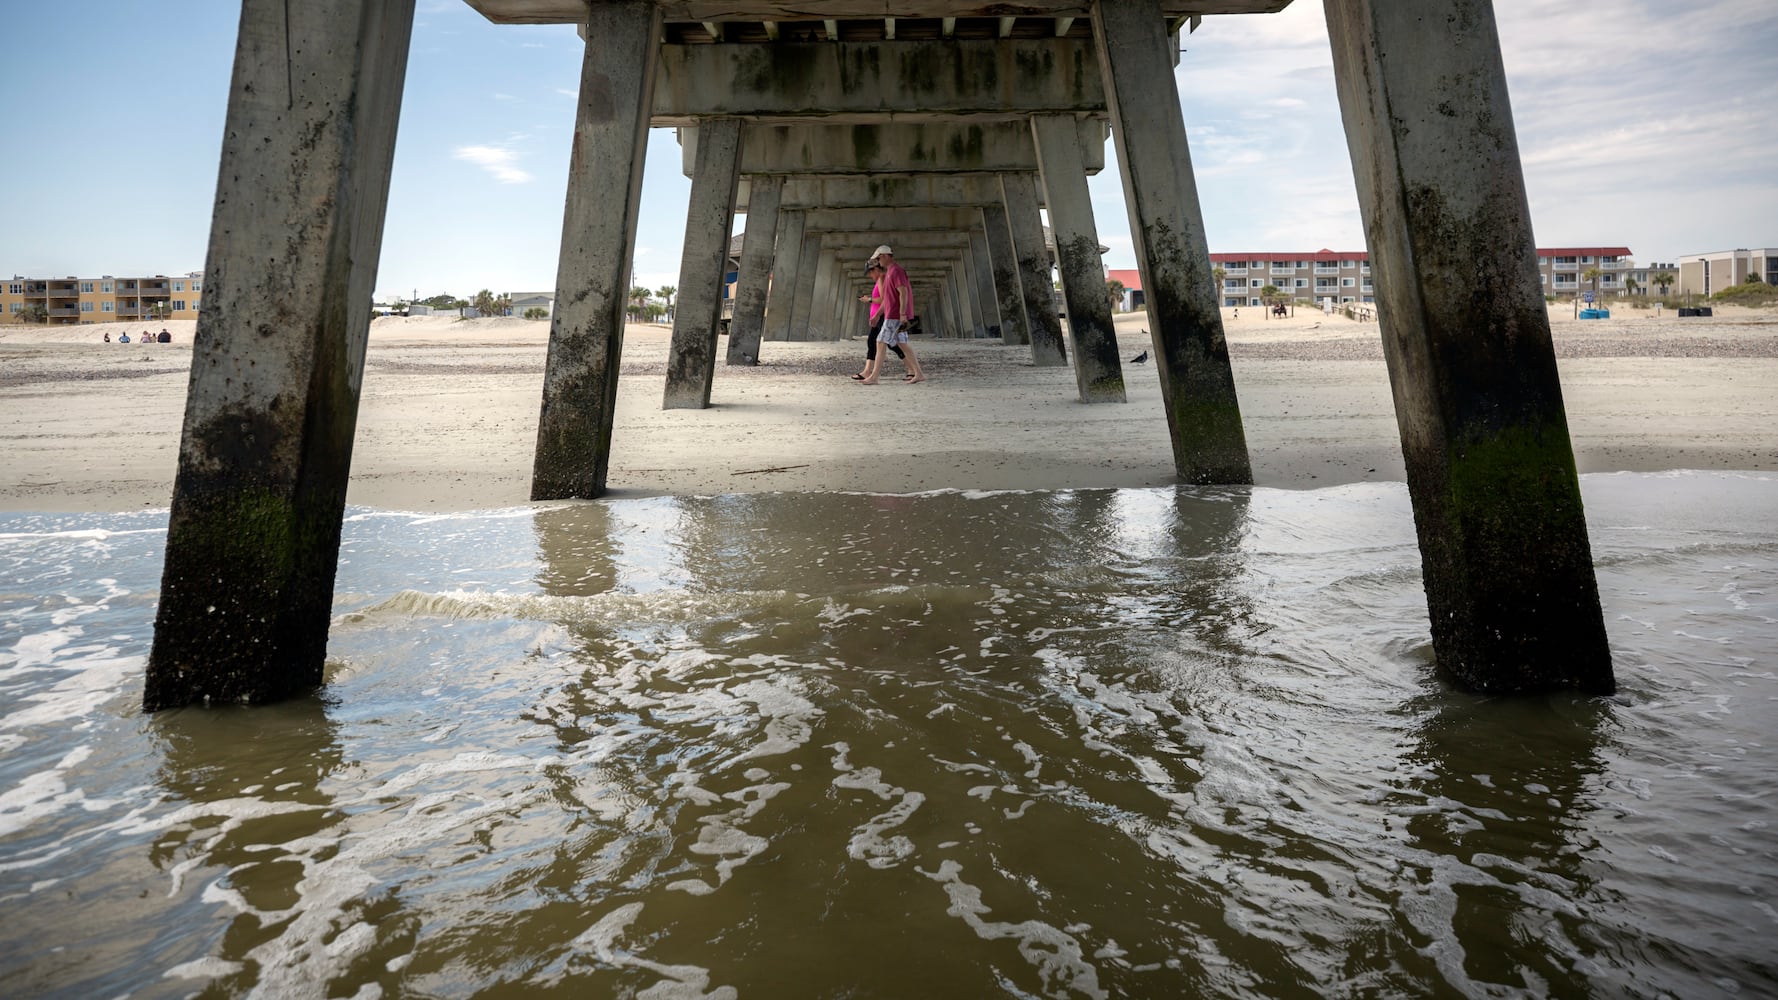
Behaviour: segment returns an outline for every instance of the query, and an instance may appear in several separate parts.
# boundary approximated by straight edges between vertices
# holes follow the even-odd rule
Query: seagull
[[[1131,363],[1136,364],[1141,364],[1146,362],[1148,358],[1148,352],[1145,350],[1131,360]]]

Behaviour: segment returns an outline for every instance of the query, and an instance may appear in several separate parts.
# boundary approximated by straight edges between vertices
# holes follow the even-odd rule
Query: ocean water
[[[1220,489],[652,498],[436,516],[349,510],[323,692],[273,707],[140,713],[166,513],[0,516],[0,996],[871,997],[1776,996],[1778,977],[1778,476],[1687,473],[1586,476],[1582,482],[1620,694],[1496,698],[1457,692],[1433,668],[1406,488],[1371,483],[1307,491]]]

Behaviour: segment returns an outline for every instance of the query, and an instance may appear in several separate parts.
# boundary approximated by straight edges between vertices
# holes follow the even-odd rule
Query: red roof
[[[1142,289],[1140,272],[1136,269],[1107,269],[1107,280],[1115,280],[1120,282],[1127,291],[1138,291]]]
[[[1314,252],[1290,251],[1247,252],[1237,253],[1212,253],[1210,257],[1213,263],[1226,263],[1240,261],[1265,260],[1306,260],[1318,262],[1325,262],[1343,260],[1367,260],[1367,254],[1363,251],[1334,251],[1324,248]]]
[[[1537,248],[1538,257],[1568,256],[1604,256],[1625,257],[1632,256],[1629,247],[1588,247],[1566,248]]]

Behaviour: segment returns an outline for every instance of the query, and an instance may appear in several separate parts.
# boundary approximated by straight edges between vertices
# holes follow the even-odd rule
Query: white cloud
[[[523,184],[533,180],[531,175],[513,165],[519,156],[512,150],[493,146],[466,146],[455,149],[453,158],[470,162],[482,168],[503,184]]]

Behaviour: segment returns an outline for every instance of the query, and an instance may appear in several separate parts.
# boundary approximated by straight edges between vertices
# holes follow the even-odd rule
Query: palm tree
[[[1597,302],[1598,296],[1598,280],[1603,272],[1598,266],[1589,268],[1583,272],[1581,276],[1592,283],[1594,295],[1593,300]]]
[[[1217,300],[1220,302],[1224,296],[1224,283],[1227,273],[1226,269],[1218,265],[1212,270],[1216,293]]]
[[[1661,289],[1661,295],[1665,298],[1671,286],[1675,280],[1675,275],[1670,272],[1661,272],[1652,276],[1651,281]]]
[[[1260,296],[1264,305],[1270,307],[1276,304],[1281,300],[1280,289],[1276,286],[1269,284],[1265,284],[1260,291]],[[1269,307],[1265,319],[1270,317]]]
[[[1633,297],[1636,293],[1639,286],[1637,280],[1632,276],[1626,276],[1624,283],[1626,294]]]
[[[652,293],[647,288],[640,286],[633,286],[630,291],[629,295],[632,305],[631,314],[639,323],[644,318],[646,305]]]
[[[471,301],[471,307],[475,309],[481,317],[486,317],[498,315],[498,300],[491,290],[485,288],[476,293]]]
[[[1121,281],[1116,279],[1108,279],[1105,284],[1108,296],[1114,308],[1121,302],[1125,292],[1125,287]]]
[[[665,314],[670,317],[673,311],[672,301],[677,291],[676,286],[662,286],[653,293],[660,297],[665,302]]]

